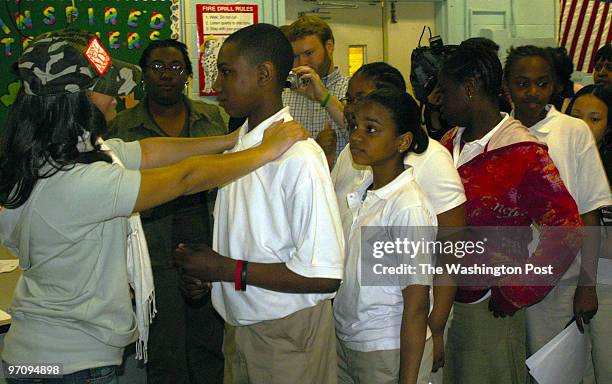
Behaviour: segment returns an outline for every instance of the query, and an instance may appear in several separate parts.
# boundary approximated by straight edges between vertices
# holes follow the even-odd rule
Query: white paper
[[[19,263],[19,260],[15,259],[10,259],[8,260],[0,260],[0,273],[4,273],[11,272],[17,268]]]
[[[10,320],[11,318],[10,314],[9,314],[2,310],[0,310],[0,321]]]
[[[597,283],[603,285],[612,285],[612,259],[600,258],[598,262],[597,279]]]
[[[531,376],[536,380],[538,384],[576,384],[580,383],[583,377],[587,362],[588,350],[587,339],[585,335],[580,333],[575,321],[539,350],[527,359],[526,363],[529,369]]]

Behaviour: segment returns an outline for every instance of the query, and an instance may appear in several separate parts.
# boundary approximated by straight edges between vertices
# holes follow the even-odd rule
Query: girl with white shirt
[[[466,199],[462,183],[450,153],[438,141],[428,138],[427,148],[421,153],[410,151],[403,157],[404,165],[412,168],[416,182],[422,189],[432,205],[440,228],[445,227],[465,227],[465,203]],[[430,365],[432,373],[430,379],[434,384],[442,382],[442,372],[440,368],[444,366],[445,331],[451,322],[451,313],[456,289],[445,274],[435,276],[433,292],[433,307],[428,320],[431,337],[427,339],[422,365]],[[344,112],[347,122],[352,121],[353,107],[367,95],[382,88],[392,88],[404,93],[407,85],[399,70],[383,62],[374,62],[362,66],[351,78],[344,101],[346,105]],[[371,167],[357,164],[352,157],[350,145],[346,145],[338,158],[332,172],[332,178],[341,211],[348,209],[346,195],[353,191],[354,184],[362,182],[372,175]],[[439,238],[444,236],[438,233]],[[444,261],[441,257],[438,262]]]
[[[355,115],[351,125],[350,148],[353,160],[357,164],[371,167],[372,173],[362,180],[356,180],[352,193],[337,198],[348,201],[340,209],[347,246],[347,253],[344,279],[334,302],[334,311],[338,341],[339,383],[418,383],[417,378],[429,373],[431,366],[420,367],[427,333],[427,320],[429,309],[429,287],[432,283],[432,276],[421,272],[419,264],[432,264],[432,255],[427,253],[385,255],[378,259],[362,247],[362,227],[378,227],[373,239],[368,234],[368,243],[394,242],[398,239],[410,241],[432,241],[436,239],[437,221],[435,213],[427,198],[414,179],[412,167],[405,168],[403,160],[407,152],[422,153],[427,148],[428,138],[420,126],[420,113],[415,101],[406,93],[387,88],[370,93],[354,106]],[[401,275],[378,274],[382,269],[382,265],[412,267],[414,272]]]
[[[514,104],[513,116],[522,122],[537,139],[547,145],[549,154],[558,170],[561,178],[575,201],[584,225],[595,227],[599,225],[598,209],[612,204],[610,190],[594,138],[588,126],[582,121],[557,111],[551,103],[556,79],[552,59],[543,48],[528,45],[510,49],[504,68],[504,82]],[[574,317],[581,332],[597,312],[598,301],[594,278],[597,264],[598,239],[591,237],[599,231],[586,230],[587,239],[584,243],[579,254],[572,265],[552,291],[542,300],[526,310],[528,349],[530,354],[534,353],[560,332]]]

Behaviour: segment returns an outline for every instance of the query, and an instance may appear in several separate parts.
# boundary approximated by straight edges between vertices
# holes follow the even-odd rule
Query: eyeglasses
[[[348,97],[350,96],[345,96],[344,98],[340,99],[340,102],[345,106],[355,104],[360,102],[364,100],[365,96],[358,96],[354,98]]]
[[[177,75],[180,75],[184,73],[185,69],[184,67],[178,64],[164,65],[165,64],[155,63],[148,66],[151,70],[153,72],[158,74],[167,71],[169,71]]]
[[[594,70],[598,72],[602,71],[605,67],[606,72],[612,72],[612,62],[605,62],[600,61],[594,66]]]

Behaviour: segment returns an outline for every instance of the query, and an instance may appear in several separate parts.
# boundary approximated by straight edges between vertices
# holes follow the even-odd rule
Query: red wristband
[[[236,266],[234,278],[235,288],[236,292],[241,290],[241,278],[243,267],[243,261],[241,260],[237,260],[236,262]]]

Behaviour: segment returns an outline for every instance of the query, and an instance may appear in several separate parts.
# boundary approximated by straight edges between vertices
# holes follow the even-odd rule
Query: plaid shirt
[[[338,126],[328,114],[326,110],[322,108],[319,102],[311,100],[305,96],[285,88],[282,97],[284,106],[289,106],[291,115],[307,129],[314,139],[324,128],[325,120],[330,120],[337,135],[337,144],[336,155],[337,157],[348,141],[348,134],[345,128]],[[321,79],[324,85],[332,95],[339,99],[344,98],[348,87],[349,77],[342,76],[337,66],[331,73]]]

